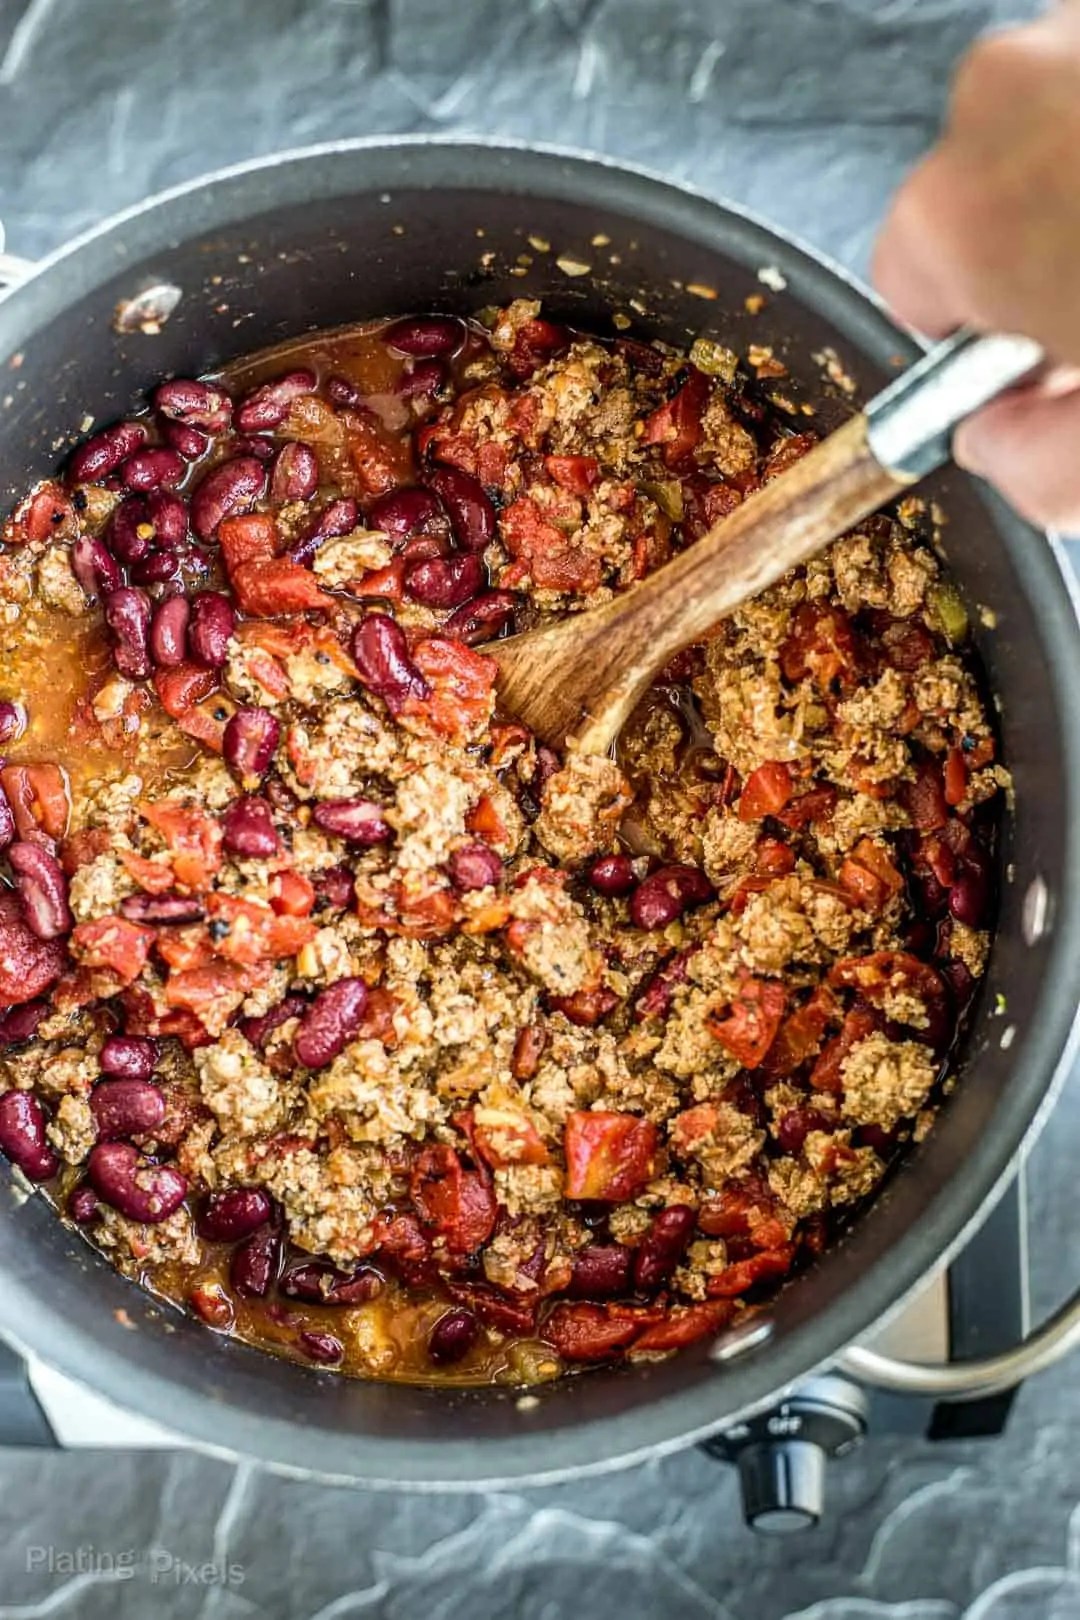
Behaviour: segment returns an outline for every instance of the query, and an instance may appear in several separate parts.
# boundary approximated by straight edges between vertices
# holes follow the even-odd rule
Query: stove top
[[[811,1528],[824,1513],[827,1463],[880,1434],[921,1435],[932,1440],[995,1436],[1003,1431],[1016,1392],[973,1402],[939,1402],[869,1390],[845,1376],[828,1373],[806,1381],[768,1411],[719,1433],[703,1445],[708,1454],[739,1468],[746,1522],[766,1534]],[[957,1361],[998,1352],[1018,1343],[1029,1331],[1026,1199],[1022,1167],[1004,1197],[951,1267],[926,1283],[882,1331],[865,1342],[890,1355],[919,1362]],[[186,1440],[161,1425],[128,1412],[34,1359],[26,1360],[0,1340],[0,1445],[71,1448],[179,1448]]]

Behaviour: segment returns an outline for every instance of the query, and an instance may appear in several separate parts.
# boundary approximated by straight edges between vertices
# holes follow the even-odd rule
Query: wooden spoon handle
[[[529,658],[513,657],[516,639],[487,648],[501,664],[500,695],[509,713],[532,715],[557,703],[564,731],[573,731],[586,752],[605,753],[646,686],[669,658],[700,637],[747,598],[755,596],[820,550],[827,542],[894,496],[909,481],[882,468],[869,448],[866,416],[858,415],[817,446],[788,471],[714,526],[703,538],[623,596],[573,621],[575,658],[572,666],[564,663],[567,623],[520,638],[520,646],[528,643]]]

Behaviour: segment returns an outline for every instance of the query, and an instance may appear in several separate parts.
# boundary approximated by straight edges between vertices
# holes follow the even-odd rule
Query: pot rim
[[[252,1458],[282,1474],[379,1488],[468,1489],[555,1482],[572,1474],[600,1474],[681,1448],[774,1402],[778,1393],[810,1376],[847,1344],[895,1315],[927,1277],[947,1265],[985,1218],[1056,1102],[1080,1043],[1080,740],[1062,738],[1062,792],[1070,822],[1053,947],[1039,1028],[1030,1035],[1028,1070],[1047,1079],[1034,1109],[1013,1096],[1006,1137],[992,1153],[984,1143],[978,1177],[954,1178],[936,1194],[925,1222],[909,1228],[862,1276],[857,1310],[850,1288],[785,1339],[714,1374],[744,1391],[735,1401],[716,1401],[707,1382],[650,1400],[647,1394],[632,1411],[544,1431],[542,1398],[534,1431],[528,1417],[499,1439],[423,1442],[306,1430],[292,1420],[255,1416],[174,1381],[66,1322],[42,1296],[31,1274],[8,1274],[0,1291],[0,1326],[13,1345],[80,1383],[92,1367],[92,1386],[111,1401],[157,1420],[167,1411],[185,1442],[222,1459]],[[399,135],[355,138],[286,150],[185,181],[111,216],[45,256],[27,281],[0,296],[0,342],[7,314],[33,302],[47,273],[155,213],[167,219],[170,205],[294,166],[352,155],[455,153],[465,160],[452,183],[462,189],[532,195],[500,161],[516,156],[548,200],[588,201],[605,175],[614,182],[608,202],[617,211],[624,202],[618,182],[628,182],[655,205],[649,220],[677,236],[685,233],[669,216],[687,205],[699,210],[696,240],[706,241],[707,212],[740,223],[765,253],[783,251],[797,272],[801,263],[838,284],[847,300],[858,300],[910,355],[922,341],[893,322],[880,298],[841,265],[753,211],[641,166],[558,145],[478,137]],[[1025,560],[1026,584],[1034,601],[1054,608],[1042,616],[1059,694],[1080,689],[1080,598],[1059,540],[1052,535]],[[286,198],[259,195],[257,183],[246,207],[242,188],[226,218],[235,222],[285,205]],[[403,173],[391,183],[403,189],[450,189],[450,179]],[[140,259],[176,244],[177,230],[161,229],[156,243],[135,243]],[[200,216],[178,235],[182,239],[226,222],[224,216]],[[922,1255],[931,1229],[939,1239],[929,1272]],[[118,262],[102,260],[100,281],[115,275]],[[354,190],[374,191],[380,182],[358,177]],[[327,195],[347,195],[345,183]],[[1006,510],[991,496],[991,510]]]

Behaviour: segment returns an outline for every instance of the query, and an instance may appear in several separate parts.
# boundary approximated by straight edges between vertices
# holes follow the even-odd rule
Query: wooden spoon
[[[1044,361],[1040,346],[1026,338],[961,332],[934,349],[866,407],[786,472],[712,527],[706,535],[651,576],[601,608],[483,647],[499,664],[497,688],[504,708],[555,747],[571,736],[584,752],[605,754],[650,683],[675,654],[707,633],[717,622],[949,459],[953,428],[992,398],[1029,376]]]

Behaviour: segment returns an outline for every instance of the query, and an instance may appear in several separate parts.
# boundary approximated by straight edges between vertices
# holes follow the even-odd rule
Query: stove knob
[[[823,1514],[826,1453],[820,1445],[809,1440],[785,1439],[763,1441],[746,1446],[738,1452],[737,1463],[741,1485],[744,1517],[749,1528],[765,1534],[784,1534],[814,1528]]]

